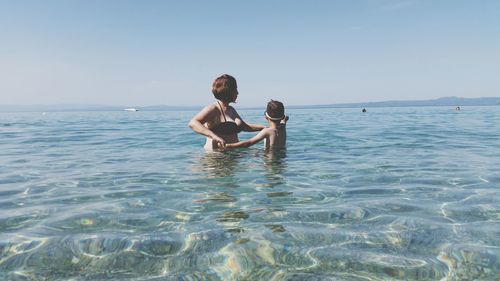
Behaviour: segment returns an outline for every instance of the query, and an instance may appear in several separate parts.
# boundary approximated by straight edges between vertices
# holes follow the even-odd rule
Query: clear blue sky
[[[63,103],[125,105],[204,105],[214,100],[210,91],[211,81],[220,74],[229,73],[238,79],[240,96],[238,102],[240,106],[262,106],[271,98],[281,100],[287,105],[301,105],[392,100],[428,99],[446,96],[476,97],[500,95],[500,0],[467,1],[457,0],[368,0],[322,1],[268,0],[258,1],[218,0],[182,1],[68,0],[50,1],[0,0],[0,104],[46,104]]]

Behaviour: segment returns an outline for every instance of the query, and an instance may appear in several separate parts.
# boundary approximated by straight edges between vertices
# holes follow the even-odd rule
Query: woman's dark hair
[[[234,101],[233,92],[237,89],[237,85],[236,80],[235,78],[227,74],[225,74],[213,80],[212,88],[212,92],[215,98],[221,101],[226,102],[232,102]]]
[[[282,118],[285,116],[284,111],[284,106],[282,102],[272,100],[268,102],[266,111],[270,118]]]

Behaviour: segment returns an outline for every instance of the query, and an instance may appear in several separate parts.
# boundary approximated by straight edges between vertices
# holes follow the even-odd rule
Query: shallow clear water
[[[286,151],[266,152],[260,146],[221,153],[205,153],[202,149],[204,138],[187,129],[187,122],[195,112],[130,112],[0,113],[0,280],[500,280],[500,107],[469,107],[459,111],[447,107],[370,109],[364,114],[358,109],[289,110],[288,147]],[[261,111],[239,110],[247,121],[263,123]],[[241,138],[251,137],[253,133],[242,133]]]

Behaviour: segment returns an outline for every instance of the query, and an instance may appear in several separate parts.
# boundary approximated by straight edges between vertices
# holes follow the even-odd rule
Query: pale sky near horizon
[[[287,105],[303,105],[396,100],[432,99],[445,96],[474,97],[500,96],[500,0],[471,1],[453,0],[372,0],[318,1],[274,0],[241,1],[235,0],[187,1],[68,0],[26,1],[0,0],[0,104],[92,104],[145,106],[150,105],[205,105],[214,100],[210,90],[212,80],[220,74],[227,73],[237,77],[240,95],[237,102],[242,106],[264,106],[270,98],[280,100]]]

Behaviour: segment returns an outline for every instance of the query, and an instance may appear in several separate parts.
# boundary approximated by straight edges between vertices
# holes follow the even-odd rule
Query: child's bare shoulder
[[[265,127],[267,128],[262,129],[262,132],[266,134],[271,134],[275,132],[275,129],[269,127]]]

